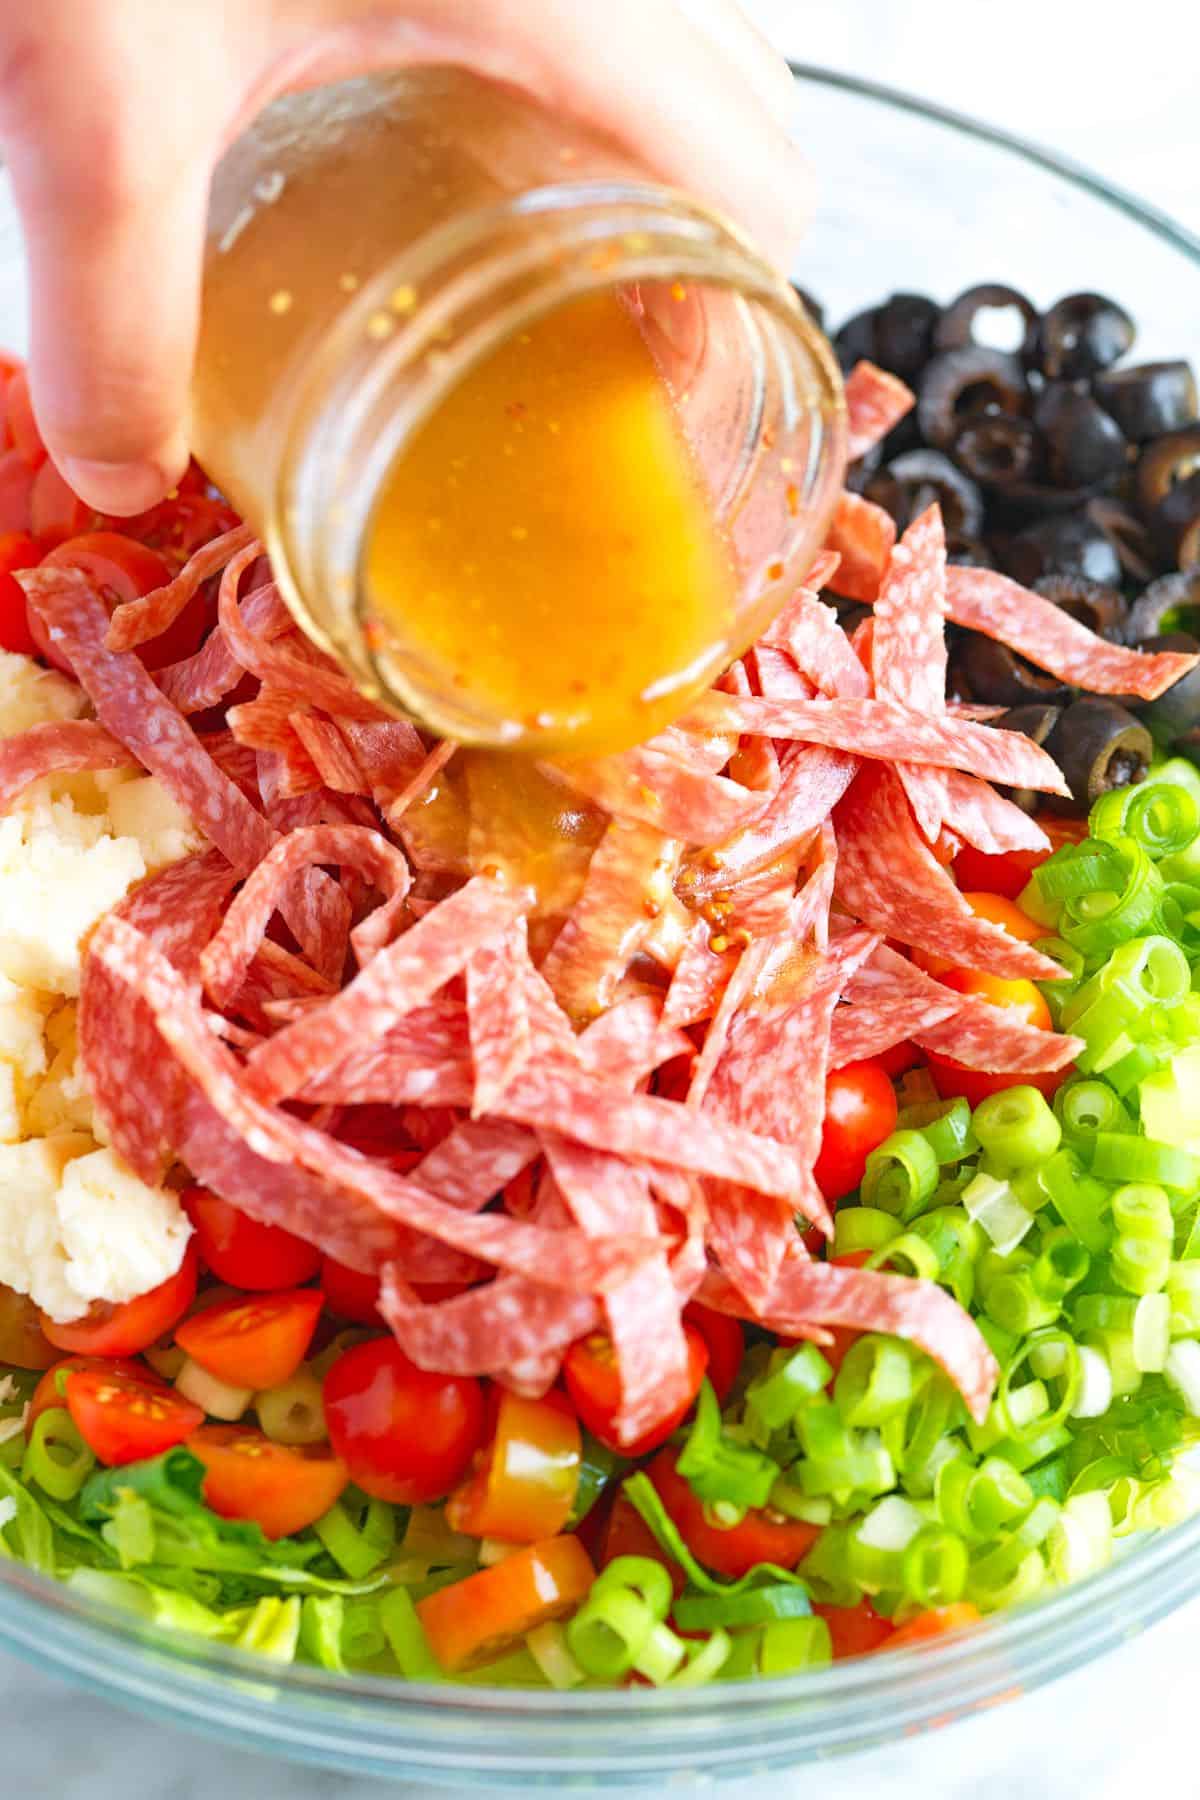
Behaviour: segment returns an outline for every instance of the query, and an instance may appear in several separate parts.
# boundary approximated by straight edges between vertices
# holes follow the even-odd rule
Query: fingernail
[[[181,469],[164,459],[151,459],[129,462],[117,462],[84,458],[67,458],[60,464],[61,472],[69,485],[83,500],[98,511],[119,516],[136,514],[147,510],[159,502],[178,478]]]

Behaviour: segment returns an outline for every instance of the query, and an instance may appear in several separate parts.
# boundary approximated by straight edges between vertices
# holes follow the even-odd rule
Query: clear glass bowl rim
[[[241,1741],[323,1762],[342,1748],[348,1765],[466,1776],[474,1769],[500,1779],[572,1769],[577,1772],[693,1766],[746,1771],[748,1753],[767,1765],[883,1741],[1031,1688],[1084,1663],[1200,1593],[1200,1520],[1199,1516],[1132,1547],[1107,1569],[1039,1603],[991,1618],[943,1641],[796,1676],[687,1690],[556,1691],[424,1684],[280,1665],[143,1621],[0,1558],[0,1645],[142,1708],[224,1730]],[[1000,149],[1116,208],[1200,268],[1200,239],[1164,214],[1077,164],[1007,131],[878,83],[805,64],[791,64],[798,83],[840,90]],[[500,1738],[494,1757],[471,1737],[482,1727],[514,1730],[506,1753]],[[638,1727],[630,1738],[612,1739],[616,1724]],[[361,1749],[343,1735],[352,1714]],[[766,1725],[777,1735],[770,1745],[760,1735]]]

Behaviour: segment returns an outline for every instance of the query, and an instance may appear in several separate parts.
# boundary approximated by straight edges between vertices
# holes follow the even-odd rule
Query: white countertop
[[[954,0],[747,0],[747,8],[795,59],[852,71],[970,112],[1059,149],[1200,229],[1200,184],[1196,180],[1194,72],[1180,0],[1140,0],[1132,33],[1128,8],[1098,0],[1086,9],[1045,0],[1009,0],[1005,8],[969,8]],[[1182,1773],[1194,1759],[1194,1649],[1200,1630],[1200,1604],[1195,1604],[1100,1663],[1017,1703],[869,1756],[823,1766],[815,1777],[823,1800],[1011,1800],[1059,1800],[1086,1792],[1092,1800],[1118,1800],[1159,1789],[1192,1795],[1200,1778]],[[70,1691],[59,1681],[0,1656],[0,1715],[4,1723],[5,1790],[42,1800],[274,1800],[372,1800],[378,1785],[258,1759],[127,1715]],[[802,1771],[725,1788],[731,1800],[789,1800],[811,1791],[815,1774]],[[392,1787],[410,1800],[430,1790]]]

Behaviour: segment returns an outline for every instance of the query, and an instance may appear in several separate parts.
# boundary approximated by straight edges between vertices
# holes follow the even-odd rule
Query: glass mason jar
[[[554,751],[591,748],[651,735],[759,633],[819,550],[842,473],[846,429],[839,376],[827,345],[786,284],[733,228],[682,194],[655,184],[612,143],[552,117],[521,96],[457,70],[435,69],[362,79],[288,98],[271,106],[223,158],[213,186],[194,400],[193,445],[209,473],[266,540],[280,587],[302,628],[346,665],[367,694],[465,742]],[[690,642],[666,587],[638,613],[637,706],[605,712],[605,697],[568,707],[558,692],[538,695],[538,631],[497,650],[522,676],[529,705],[447,663],[417,594],[408,607],[378,603],[386,497],[411,448],[491,359],[559,316],[570,344],[579,307],[617,296],[651,357],[732,569],[731,606],[712,638]],[[615,629],[569,590],[563,597],[583,662]],[[476,599],[480,642],[490,614],[486,569]]]

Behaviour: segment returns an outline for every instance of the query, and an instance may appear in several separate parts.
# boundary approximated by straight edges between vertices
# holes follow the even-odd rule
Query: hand
[[[31,387],[38,420],[52,457],[78,493],[101,512],[132,513],[153,505],[179,476],[186,461],[186,414],[197,318],[204,227],[211,171],[225,146],[268,101],[282,93],[382,67],[453,62],[520,86],[547,105],[613,133],[659,177],[712,199],[782,261],[807,210],[807,173],[782,124],[792,99],[787,68],[727,0],[297,0],[37,0],[8,8],[0,30],[0,148],[11,170],[31,269]]]

